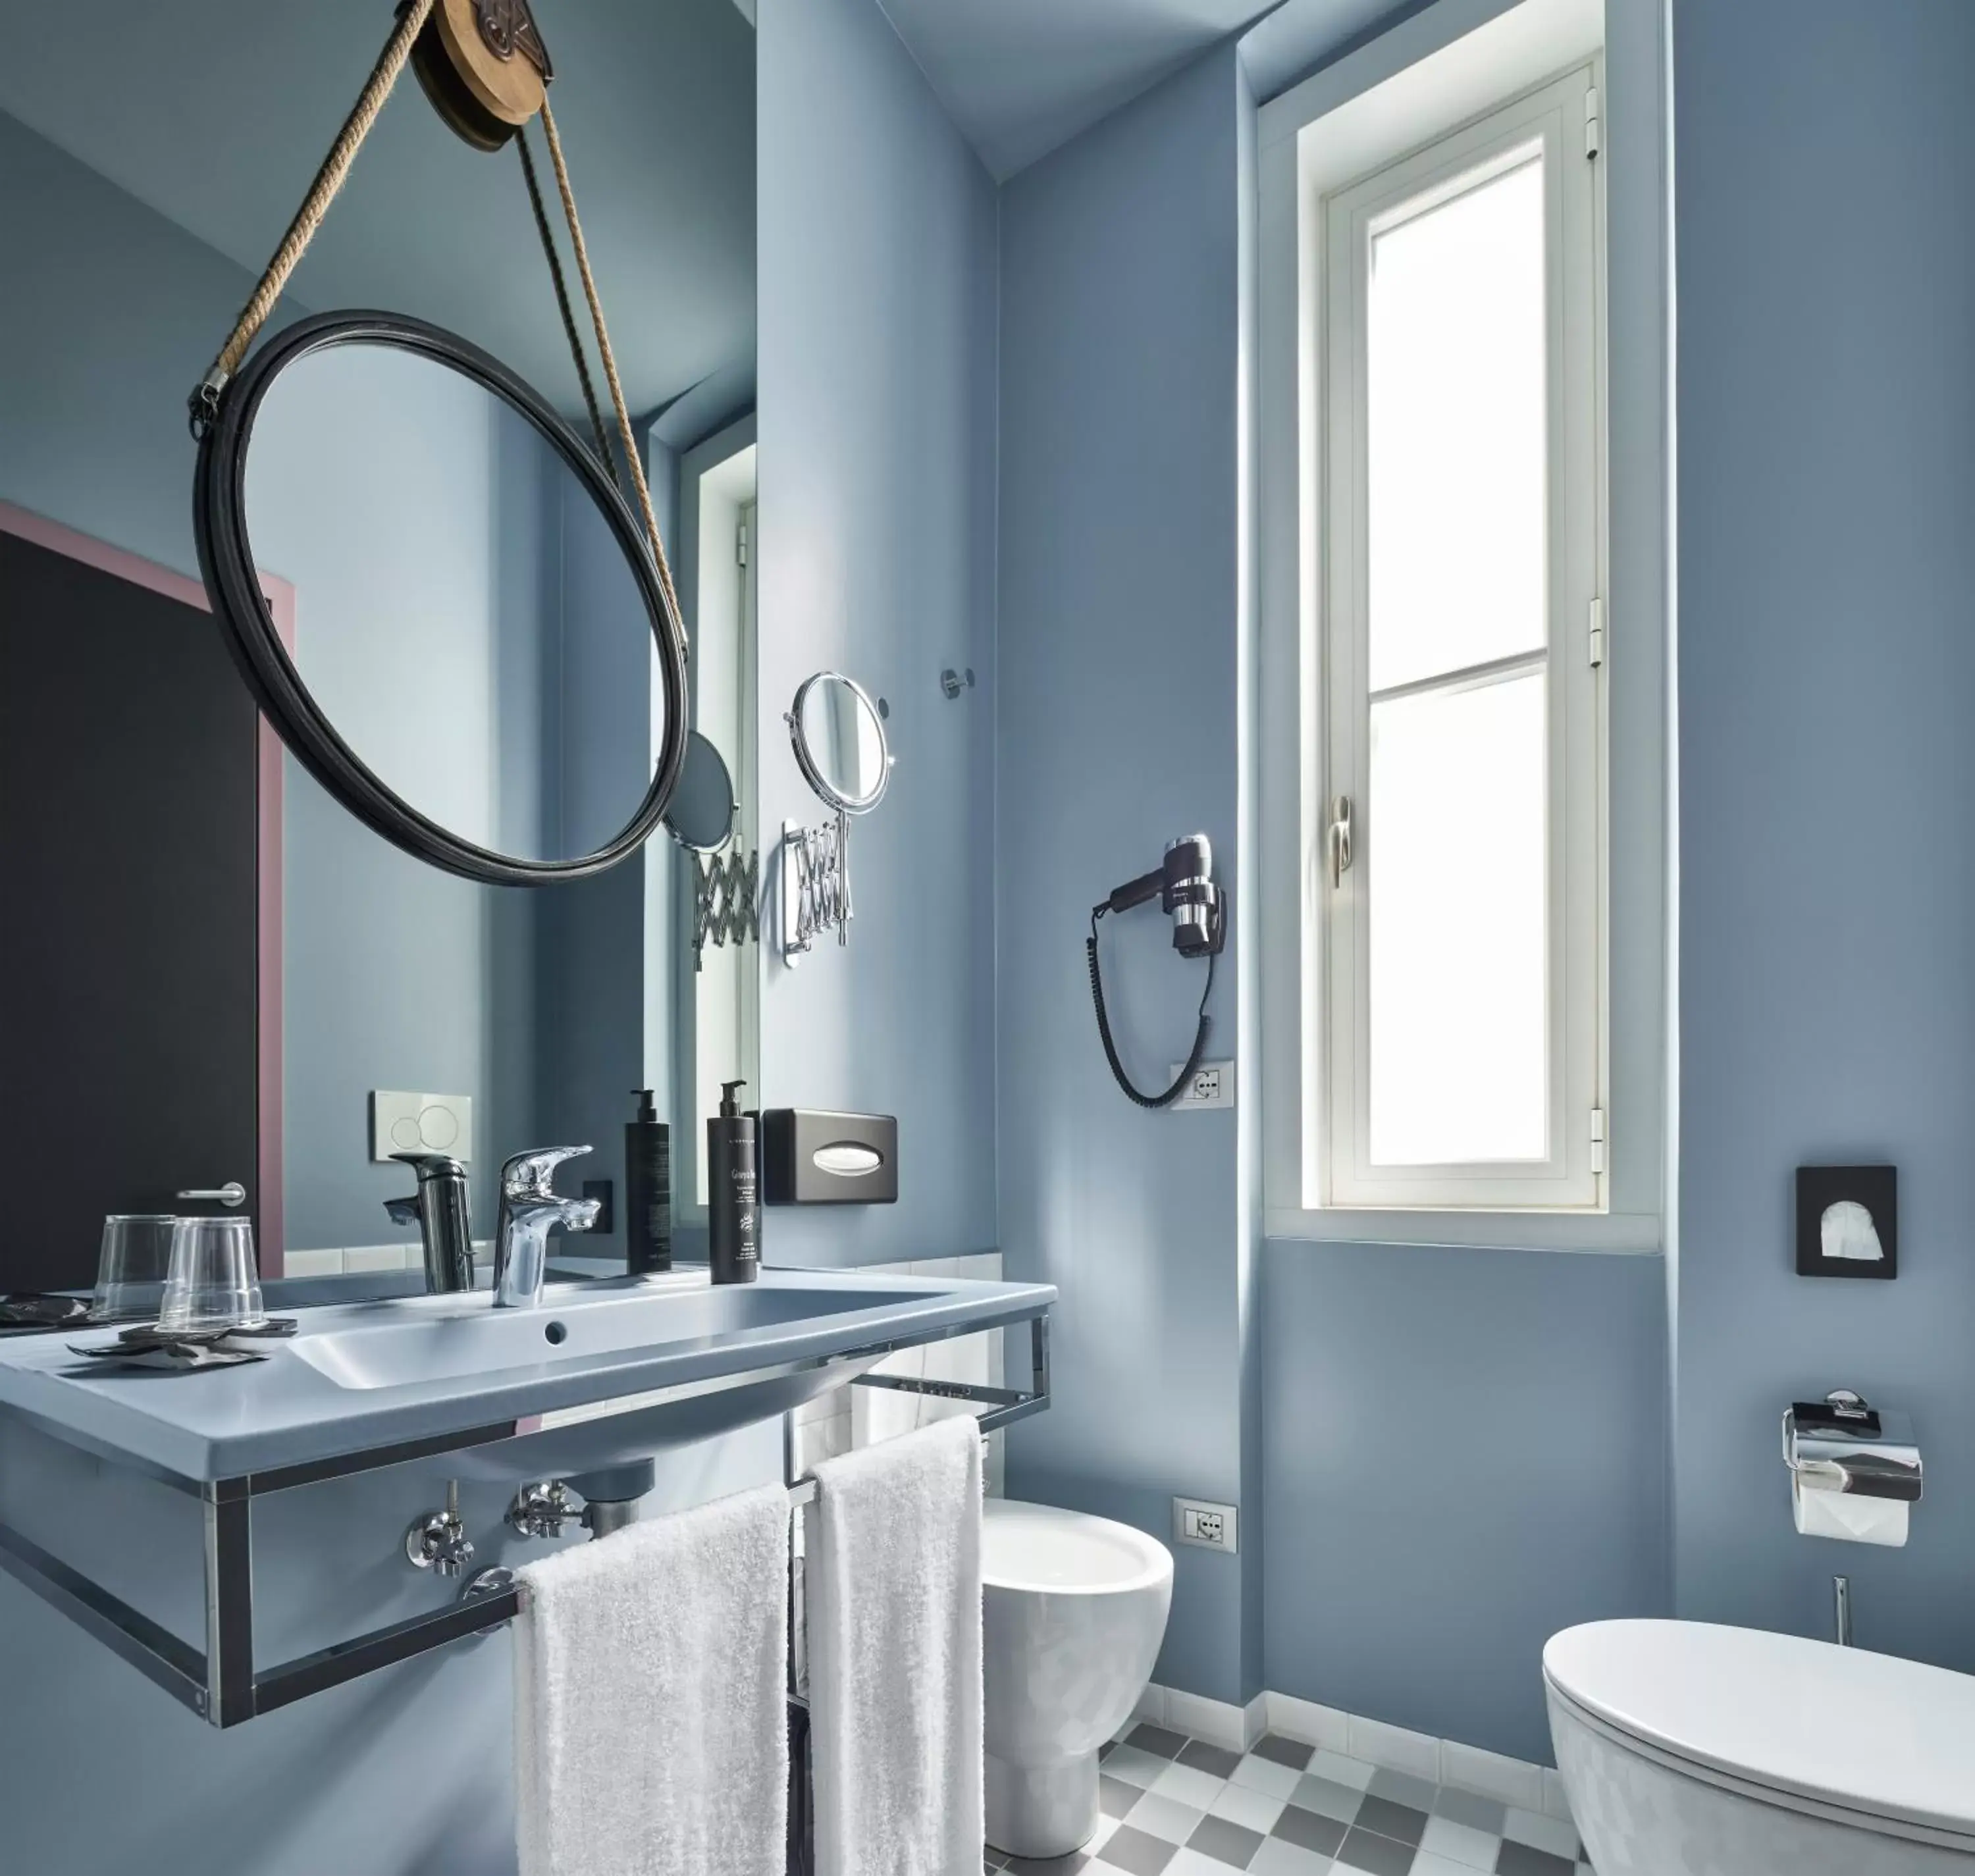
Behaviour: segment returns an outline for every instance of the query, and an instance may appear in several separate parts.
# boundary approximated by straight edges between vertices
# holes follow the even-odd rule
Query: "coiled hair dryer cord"
[[[1108,1020],[1099,961],[1098,922],[1109,909],[1108,904],[1093,907],[1087,951],[1091,986],[1099,1030],[1107,1060],[1119,1087],[1134,1103],[1151,1110],[1169,1106],[1190,1083],[1204,1056],[1212,1024],[1206,1010],[1214,980],[1215,953],[1208,953],[1207,981],[1201,1002],[1196,1036],[1188,1060],[1178,1078],[1162,1094],[1147,1095],[1132,1083],[1119,1057]]]

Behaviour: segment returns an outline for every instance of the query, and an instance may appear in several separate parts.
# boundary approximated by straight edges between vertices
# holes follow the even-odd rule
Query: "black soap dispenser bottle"
[[[717,1116],[707,1121],[709,1219],[709,1252],[712,1283],[718,1284],[754,1281],[757,1273],[759,1255],[756,1119],[741,1110],[736,1096],[745,1081],[723,1083],[723,1096]]]
[[[627,1263],[630,1275],[669,1272],[672,1267],[669,1129],[657,1117],[652,1089],[633,1090],[639,1104],[636,1118],[625,1126]]]

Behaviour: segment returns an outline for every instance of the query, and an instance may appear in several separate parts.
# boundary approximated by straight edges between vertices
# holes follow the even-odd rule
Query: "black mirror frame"
[[[194,520],[200,570],[230,653],[259,708],[283,742],[324,787],[373,831],[420,859],[476,883],[533,887],[582,879],[603,872],[638,850],[660,823],[684,762],[688,713],[685,633],[659,580],[650,546],[617,487],[567,424],[525,383],[486,352],[445,330],[403,315],[366,310],[330,313],[296,323],[263,342],[225,389],[216,415],[201,439],[194,485]],[[281,640],[258,577],[245,516],[245,465],[260,402],[283,369],[314,352],[355,342],[380,344],[434,358],[480,385],[524,416],[578,477],[604,516],[632,568],[652,625],[665,701],[665,734],[649,789],[627,825],[604,847],[574,859],[528,861],[469,843],[406,803],[360,760],[316,702]]]

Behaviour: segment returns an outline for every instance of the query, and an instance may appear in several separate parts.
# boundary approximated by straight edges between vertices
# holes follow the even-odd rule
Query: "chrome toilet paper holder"
[[[1835,1389],[1820,1402],[1795,1402],[1783,1415],[1783,1462],[1801,1490],[1842,1493],[1912,1503],[1923,1496],[1923,1464],[1909,1418],[1902,1413],[1875,1409],[1854,1390]]]

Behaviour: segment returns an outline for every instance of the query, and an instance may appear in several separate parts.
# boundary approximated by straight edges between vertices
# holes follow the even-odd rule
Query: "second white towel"
[[[974,1420],[959,1418],[817,1465],[818,1505],[807,1553],[816,1876],[971,1876],[982,1865],[984,1769],[980,1437]]]
[[[517,1832],[520,1876],[784,1876],[786,1855],[788,1510],[787,1491],[774,1485],[633,1525],[604,1539],[570,1548],[521,1571],[529,1605],[515,1632]]]

